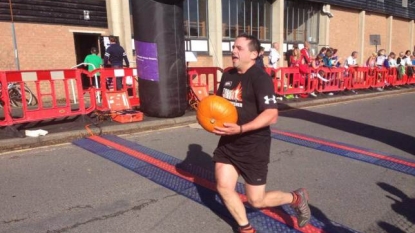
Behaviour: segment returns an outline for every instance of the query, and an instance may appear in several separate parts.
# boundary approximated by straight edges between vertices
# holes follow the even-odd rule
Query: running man
[[[239,174],[245,181],[245,189],[248,202],[255,208],[273,207],[291,203],[298,214],[298,227],[303,227],[310,221],[311,213],[308,204],[308,193],[302,188],[292,192],[273,191],[265,192],[270,153],[271,139],[270,125],[276,123],[278,115],[277,100],[274,94],[272,81],[265,71],[256,66],[255,62],[260,50],[260,42],[255,36],[243,34],[236,38],[232,52],[232,58],[233,68],[223,75],[217,94],[229,100],[236,106],[238,113],[238,123],[225,123],[223,127],[216,127],[214,133],[221,136],[213,157],[215,164],[215,176],[217,184],[217,189],[227,208],[239,226],[239,233],[255,233],[256,231],[249,223],[244,205],[235,190]]]

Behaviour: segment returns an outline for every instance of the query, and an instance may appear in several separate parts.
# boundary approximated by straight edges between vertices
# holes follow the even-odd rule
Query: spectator
[[[327,50],[327,48],[326,47],[322,47],[320,50],[318,55],[321,55],[324,59],[325,54]]]
[[[412,66],[411,53],[410,49],[409,51],[408,49],[405,53],[404,57],[403,57],[405,64],[405,66]]]
[[[313,60],[311,64],[311,67],[314,69],[312,70],[317,70],[318,68],[323,67],[323,56],[321,55],[319,55],[316,57],[317,58]]]
[[[397,59],[397,66],[398,80],[401,80],[405,74],[406,73],[405,66],[406,66],[405,55],[402,51],[401,53],[400,51],[399,56]]]
[[[291,67],[291,57],[293,54],[294,49],[298,49],[298,45],[299,44],[295,43],[293,44],[293,48],[287,51],[286,54],[287,66],[290,67]]]
[[[84,60],[85,66],[87,66],[89,72],[93,71],[93,70],[101,68],[102,64],[102,58],[96,54],[98,54],[97,48],[93,47],[90,49],[91,54],[87,55]],[[98,80],[98,85],[95,84],[95,79],[93,79],[93,85],[99,88],[100,86],[100,78],[99,80],[100,73],[98,72],[94,75],[96,75],[96,79]]]
[[[333,53],[333,54],[331,58],[332,62],[332,66],[336,67],[340,67],[341,63],[340,62],[341,59],[339,58],[337,54],[338,50],[336,49],[332,49]]]
[[[312,62],[311,65],[312,69],[311,70],[311,77],[312,79],[318,77],[318,69],[321,67],[323,67],[323,57],[322,55],[318,55]],[[310,95],[314,97],[317,97],[317,94],[315,92],[311,92]]]
[[[331,49],[327,49],[327,50],[324,57],[323,58],[323,62],[325,67],[332,68],[333,66],[333,62],[332,58],[333,52]]]
[[[403,52],[400,52],[398,57],[397,60],[397,66],[401,66],[399,65],[405,66],[406,62],[405,64],[404,56],[405,56]]]
[[[311,60],[312,60],[309,54],[310,44],[308,41],[305,41],[304,44],[304,48],[303,48],[300,50],[301,54],[304,59],[305,64],[310,65],[311,65]]]
[[[303,60],[300,50],[297,48],[296,47],[293,51],[292,55],[290,58],[290,63],[291,67],[296,67],[300,68],[300,65],[302,65],[304,61]],[[289,78],[289,87],[294,87],[294,75],[290,75]],[[298,95],[295,95],[292,97],[297,98],[298,98]]]
[[[349,76],[350,74],[349,68],[353,68],[358,66],[357,61],[358,52],[357,51],[353,51],[350,56],[346,59],[344,66],[347,70],[345,72],[345,76]],[[351,89],[351,93],[357,94],[357,92],[355,90]],[[352,77],[352,80],[354,80],[354,77]],[[353,86],[353,81],[352,84]]]
[[[281,57],[278,50],[279,50],[279,46],[278,42],[275,42],[271,45],[274,46],[270,49],[269,60],[269,67],[271,67],[275,69],[278,68],[278,63]]]
[[[388,63],[389,68],[393,67],[397,67],[397,63],[396,58],[395,60],[396,54],[394,52],[390,52],[390,53],[388,57],[387,63]]]
[[[263,62],[264,54],[264,47],[261,46],[260,49],[259,55],[257,57],[255,61],[256,65],[262,69],[265,69],[264,60]]]
[[[358,53],[357,51],[353,51],[350,56],[346,59],[345,64],[344,63],[345,68],[353,67],[357,67],[358,66],[357,61]]]
[[[123,47],[119,45],[116,41],[116,39],[114,36],[110,36],[109,39],[110,40],[110,44],[106,51],[104,58],[104,65],[109,67],[116,68],[123,68],[123,60],[125,61],[126,67],[129,67],[129,62],[128,57],[127,57]],[[116,90],[121,90],[123,86],[122,85],[122,78],[124,77],[116,77]]]
[[[324,66],[330,68],[334,67],[333,66],[333,62],[332,58],[333,54],[333,50],[328,48],[323,59]],[[333,73],[331,74],[327,74],[329,80],[332,80],[335,76],[335,74]],[[326,95],[332,96],[333,94],[334,93],[330,92]]]
[[[380,49],[378,52],[376,60],[376,66],[379,67],[383,67],[384,63],[384,60],[388,58],[386,57],[385,53],[386,53],[385,49]]]
[[[375,68],[376,64],[377,53],[373,52],[366,61],[365,65],[370,68]]]
[[[290,58],[290,63],[291,67],[298,67],[302,64],[303,64],[302,56],[300,50],[297,48],[296,47],[293,51],[292,56]]]
[[[410,77],[412,77],[414,73],[412,64],[411,55],[411,51],[409,50],[408,49],[405,53],[405,54],[404,58],[403,58],[406,70],[406,74]]]

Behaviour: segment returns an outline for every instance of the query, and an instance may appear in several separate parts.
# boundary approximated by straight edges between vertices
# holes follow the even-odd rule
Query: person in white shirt
[[[386,52],[386,50],[384,49],[382,49],[378,51],[378,55],[376,59],[376,66],[381,67],[385,66],[384,65],[384,62],[387,58],[385,54]]]
[[[398,65],[396,59],[395,60],[396,54],[394,52],[390,52],[389,56],[388,57],[388,63],[390,68],[393,67],[397,67]]]
[[[408,49],[405,53],[405,55],[403,59],[404,61],[404,65],[407,66],[412,66],[411,51],[409,50]]]
[[[405,55],[402,51],[401,53],[400,51],[399,56],[396,61],[397,61],[397,66],[404,66],[406,65],[405,56]]]
[[[279,47],[279,46],[278,42],[275,42],[271,45],[274,46],[270,49],[269,60],[269,65],[267,66],[274,68],[274,69],[278,68],[278,62],[280,58],[280,55],[278,51]]]
[[[353,51],[351,55],[352,56],[349,56],[346,60],[345,64],[345,68],[354,67],[358,66],[357,61],[358,52],[357,51]]]

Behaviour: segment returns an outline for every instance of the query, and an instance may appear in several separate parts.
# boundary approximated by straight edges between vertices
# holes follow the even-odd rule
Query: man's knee
[[[217,181],[217,182],[216,186],[217,190],[221,196],[225,196],[230,195],[233,191],[234,193],[233,185],[232,187],[229,183],[225,182],[222,182],[218,180]]]
[[[259,208],[257,209],[265,207],[263,200],[264,199],[256,199],[248,198],[248,201],[251,206],[255,208]]]
[[[253,207],[258,208],[263,208],[266,206],[265,203],[265,195],[266,197],[265,189],[265,185],[259,185],[255,186],[249,185],[245,185],[248,203]]]

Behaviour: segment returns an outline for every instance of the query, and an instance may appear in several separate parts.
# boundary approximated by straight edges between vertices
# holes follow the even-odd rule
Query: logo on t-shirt
[[[226,83],[225,81],[224,87],[231,87],[232,85],[232,81],[227,81]]]
[[[242,87],[240,82],[234,89],[228,89],[224,88],[223,90],[222,97],[223,97],[229,100],[234,106],[238,107],[242,107]],[[226,86],[226,83],[225,84]]]
[[[274,104],[277,103],[277,100],[275,95],[272,95],[272,98],[270,98],[267,96],[264,97],[265,101],[265,104],[268,104],[266,105],[270,104],[270,101],[273,101]]]

